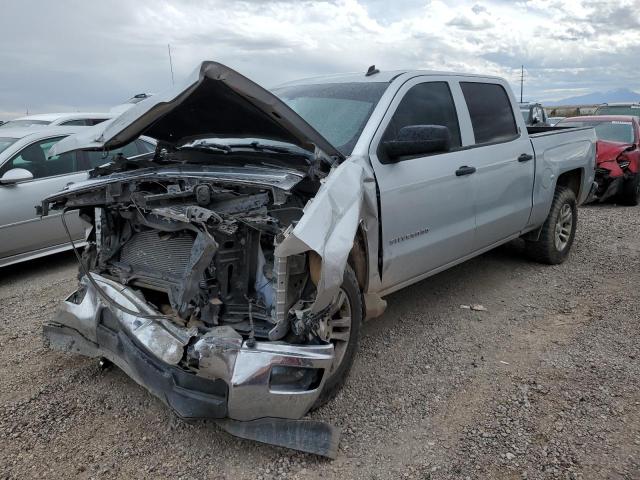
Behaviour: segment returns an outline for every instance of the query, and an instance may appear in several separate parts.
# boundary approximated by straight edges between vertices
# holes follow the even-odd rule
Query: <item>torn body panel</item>
[[[352,157],[334,170],[325,180],[318,193],[305,207],[303,216],[293,229],[285,233],[285,238],[275,250],[275,255],[281,257],[312,251],[318,254],[322,260],[320,274],[317,284],[318,292],[315,302],[311,308],[312,313],[318,313],[331,304],[342,282],[344,270],[356,236],[357,229],[361,227],[367,232],[368,252],[377,252],[378,236],[377,225],[378,221],[376,199],[375,179],[369,163],[364,159]],[[377,275],[376,258],[370,259],[369,268]]]

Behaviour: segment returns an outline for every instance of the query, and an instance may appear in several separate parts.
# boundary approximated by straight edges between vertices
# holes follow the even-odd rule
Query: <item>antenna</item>
[[[172,86],[175,85],[174,79],[174,75],[172,63],[171,50],[170,44],[168,44],[168,52],[170,68],[171,74]]]
[[[520,90],[520,103],[524,102],[523,101],[523,92],[524,74],[524,67],[522,64],[521,69]]]

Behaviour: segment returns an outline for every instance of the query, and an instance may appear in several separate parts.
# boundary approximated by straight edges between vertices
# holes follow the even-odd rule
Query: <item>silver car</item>
[[[43,198],[60,190],[65,186],[88,178],[88,171],[109,161],[103,152],[72,152],[47,158],[47,154],[52,145],[71,134],[81,131],[83,127],[49,127],[35,130],[30,128],[0,130],[0,267],[70,249],[69,239],[58,215],[39,217],[35,208]],[[150,152],[156,148],[151,141],[139,139],[109,153],[109,157],[121,153],[127,157]],[[86,225],[75,212],[68,216],[68,225],[74,239],[80,243],[84,242]]]

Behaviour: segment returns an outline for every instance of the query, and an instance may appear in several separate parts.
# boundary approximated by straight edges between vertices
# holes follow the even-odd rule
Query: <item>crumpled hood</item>
[[[199,138],[231,137],[268,139],[295,144],[313,153],[341,159],[343,155],[319,133],[281,100],[257,84],[228,67],[217,62],[205,61],[192,73],[184,84],[142,101],[113,119],[62,140],[49,151],[50,156],[76,150],[111,150],[125,145],[141,135],[147,135],[165,144],[177,146]]]
[[[596,145],[597,151],[597,157],[596,162],[598,164],[609,161],[616,160],[618,156],[628,148],[633,145],[629,143],[615,142],[602,140],[598,140]]]

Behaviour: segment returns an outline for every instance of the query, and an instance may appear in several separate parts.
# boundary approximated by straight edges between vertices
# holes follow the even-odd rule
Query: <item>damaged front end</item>
[[[367,236],[377,250],[377,216],[375,183],[369,163],[360,157],[344,161],[344,155],[276,96],[226,66],[204,61],[183,86],[144,100],[116,118],[56,143],[50,155],[81,149],[110,151],[144,134],[159,140],[154,158],[118,159],[91,172],[91,180],[74,184],[44,200],[41,212],[79,210],[81,217],[93,225],[82,255],[76,250],[80,264],[80,288],[65,301],[58,316],[44,327],[45,339],[52,348],[109,359],[184,418],[211,418],[234,435],[332,457],[336,455],[338,431],[326,423],[298,420],[339,388],[352,363],[363,313],[362,295],[368,280]],[[356,254],[357,274],[347,264],[354,250]],[[382,311],[385,302],[378,299],[376,310]]]
[[[80,288],[64,302],[57,317],[43,328],[45,337],[50,347],[91,356],[107,358],[168,405],[181,417],[225,419],[222,425],[232,433],[270,443],[283,444],[273,433],[263,439],[264,432],[283,430],[273,427],[289,419],[298,419],[305,415],[318,399],[334,362],[334,343],[317,331],[337,318],[330,305],[315,312],[321,266],[318,254],[312,251],[279,257],[274,253],[301,220],[308,197],[319,187],[298,171],[251,167],[232,175],[223,166],[194,169],[173,167],[114,174],[75,186],[46,200],[42,209],[79,209],[83,218],[94,225],[81,258]],[[285,430],[311,428],[316,441],[304,448],[299,441],[283,445],[329,456],[335,454],[337,434],[329,425],[306,422],[286,425]],[[252,431],[252,421],[259,422]]]
[[[591,199],[599,202],[603,202],[612,198],[621,196],[624,191],[625,184],[632,181],[634,177],[638,174],[638,163],[636,155],[630,157],[629,153],[635,149],[634,145],[618,142],[598,140],[597,145],[597,163],[595,171],[595,182],[597,186]]]

